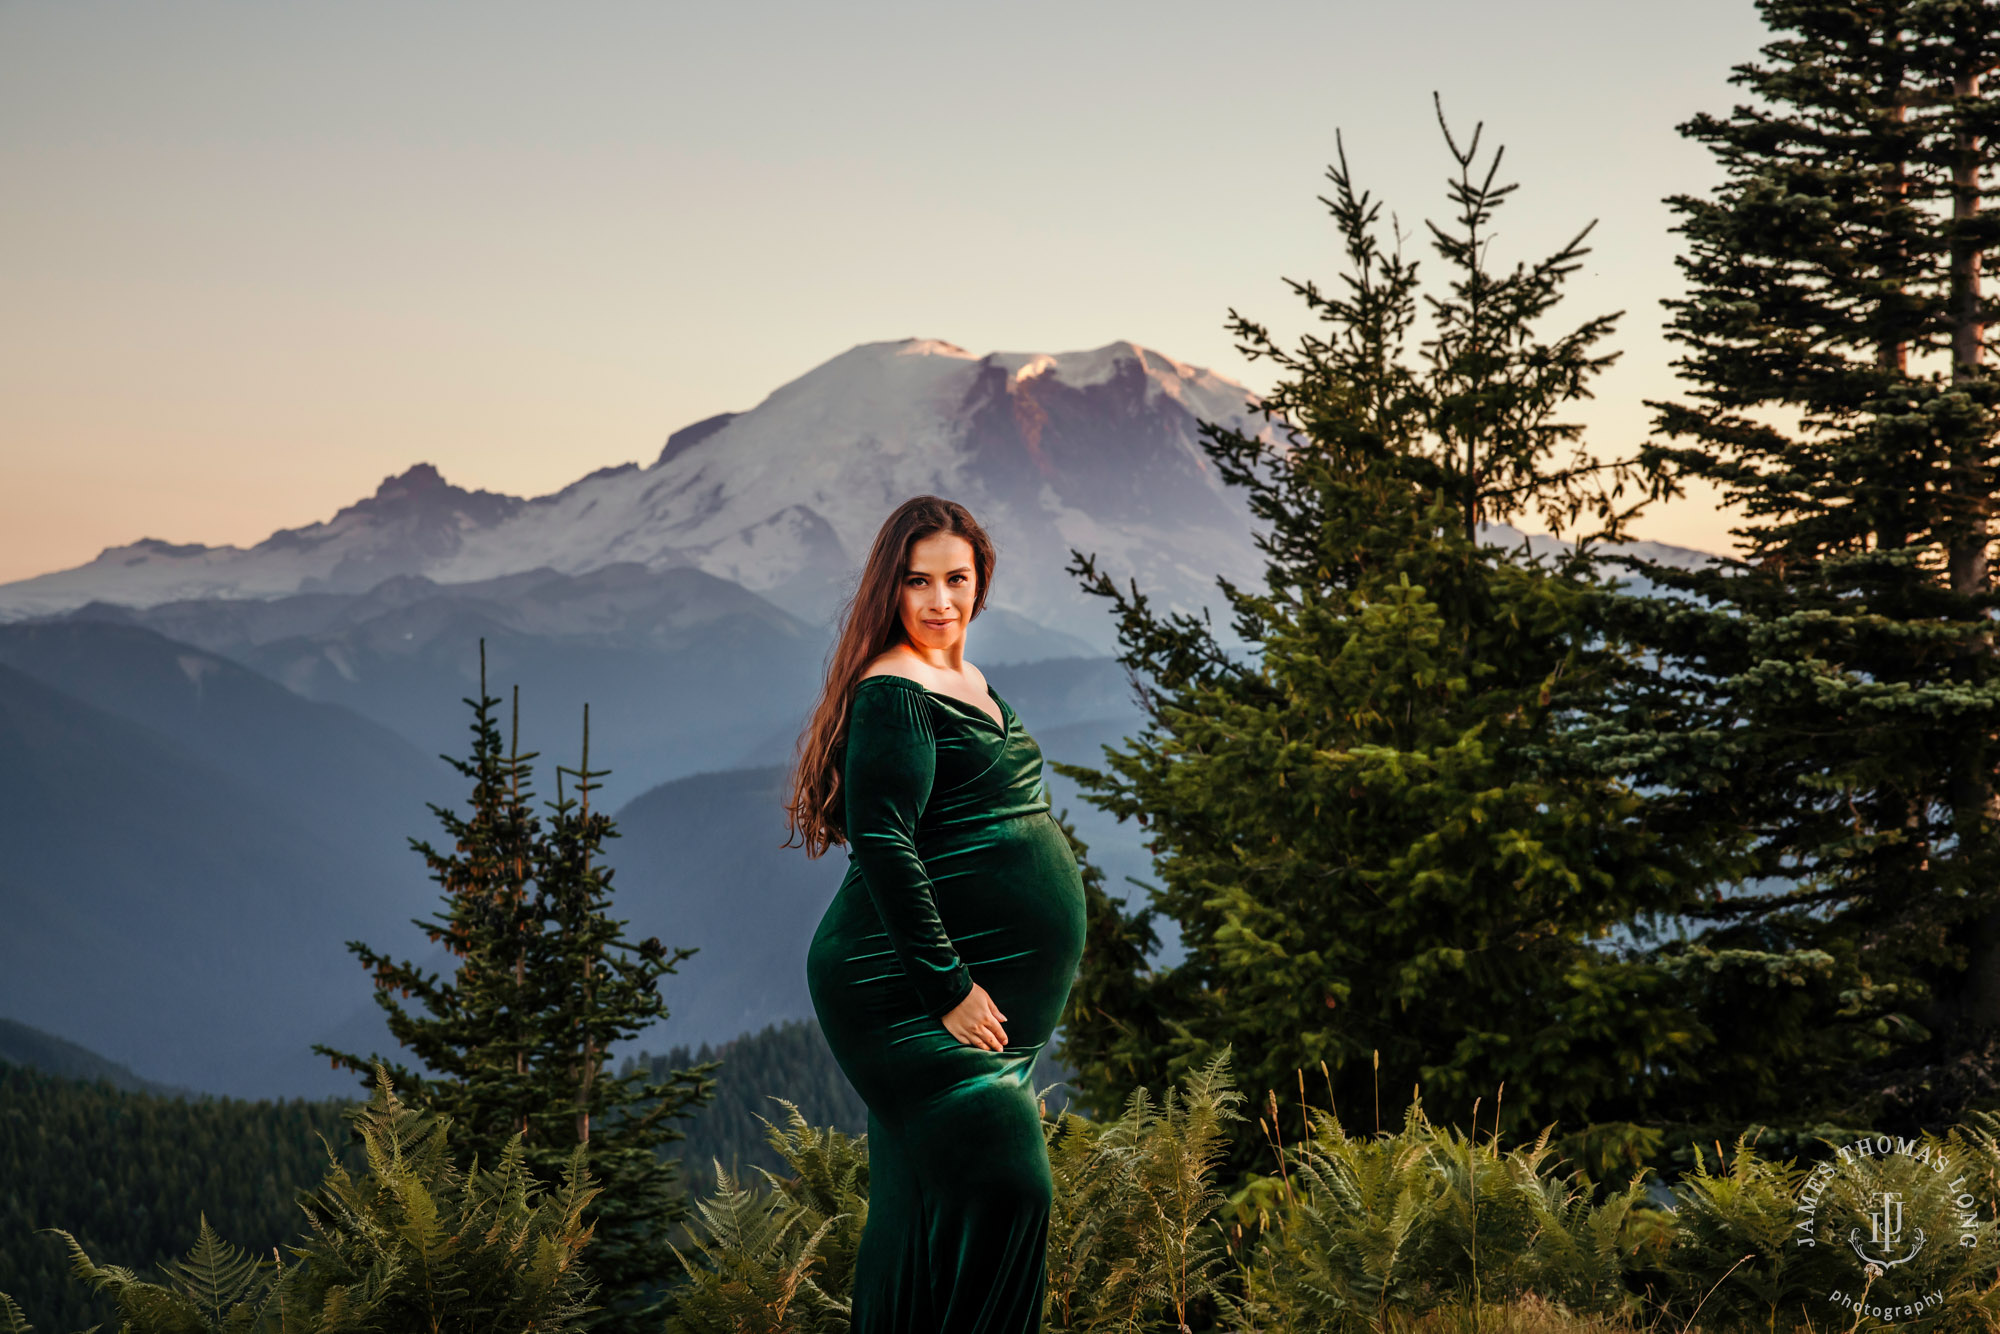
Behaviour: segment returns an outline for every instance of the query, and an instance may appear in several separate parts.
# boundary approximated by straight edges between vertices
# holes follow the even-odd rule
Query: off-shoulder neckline
[[[894,672],[883,672],[862,677],[857,683],[857,687],[870,681],[889,680],[900,682],[911,688],[956,705],[974,714],[989,727],[994,727],[1004,738],[1011,735],[1011,709],[988,681],[986,689],[988,694],[1000,707],[1003,721],[997,725],[985,710],[947,693],[933,689],[912,678]]]

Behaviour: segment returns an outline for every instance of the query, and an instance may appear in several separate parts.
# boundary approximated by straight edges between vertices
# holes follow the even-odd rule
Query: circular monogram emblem
[[[1955,1167],[1944,1143],[1879,1134],[1837,1146],[1834,1157],[1813,1169],[1802,1185],[1795,1205],[1794,1246],[1815,1250],[1823,1266],[1838,1256],[1838,1263],[1818,1270],[1837,1276],[1826,1300],[1851,1312],[1887,1322],[1918,1319],[1937,1313],[1944,1305],[1947,1286],[1981,1242],[1981,1201],[1974,1192],[1972,1173]]]

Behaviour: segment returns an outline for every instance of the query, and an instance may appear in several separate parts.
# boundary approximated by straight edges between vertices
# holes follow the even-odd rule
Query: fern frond
[[[189,1301],[212,1325],[223,1326],[232,1308],[247,1306],[253,1311],[260,1310],[269,1289],[268,1271],[273,1267],[272,1262],[257,1258],[236,1245],[223,1241],[208,1223],[204,1212],[200,1216],[197,1242],[182,1259],[164,1261],[159,1267],[171,1288]]]
[[[125,1289],[140,1282],[134,1271],[122,1266],[111,1265],[99,1266],[91,1259],[73,1235],[62,1229],[52,1228],[46,1230],[63,1239],[69,1254],[72,1274],[87,1283],[96,1291],[115,1297]]]

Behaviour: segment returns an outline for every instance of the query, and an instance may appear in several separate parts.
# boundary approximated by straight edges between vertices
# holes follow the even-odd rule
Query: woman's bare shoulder
[[[916,660],[910,655],[889,651],[870,661],[864,668],[859,678],[864,680],[874,676],[895,675],[912,680],[928,689],[944,690],[933,668]],[[983,692],[988,684],[983,674],[968,660],[962,663],[962,675]]]
[[[859,679],[867,679],[874,676],[889,675],[901,676],[928,687],[930,683],[919,677],[913,669],[911,656],[890,651],[879,655],[865,666]]]

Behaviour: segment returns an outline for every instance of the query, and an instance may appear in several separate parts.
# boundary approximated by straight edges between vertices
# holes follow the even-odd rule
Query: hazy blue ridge
[[[16,1021],[0,1018],[0,1061],[47,1075],[90,1082],[103,1082],[125,1092],[188,1096],[190,1091],[171,1087],[141,1078],[124,1065],[104,1057],[77,1044]]]

